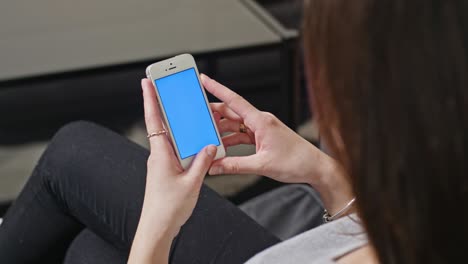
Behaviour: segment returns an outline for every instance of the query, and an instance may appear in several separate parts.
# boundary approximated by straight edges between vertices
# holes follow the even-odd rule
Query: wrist
[[[168,263],[170,247],[174,237],[170,229],[164,227],[156,223],[148,223],[145,221],[140,221],[133,242],[128,263]]]
[[[308,183],[320,194],[325,209],[332,215],[339,211],[351,201],[354,197],[350,183],[342,166],[332,158],[325,154],[323,154],[318,177],[315,177],[313,182]],[[347,212],[348,213],[354,212],[354,208],[350,208]]]
[[[177,213],[171,208],[163,207],[155,205],[145,204],[143,206],[137,231],[141,230],[145,236],[151,236],[157,239],[163,239],[167,238],[172,240],[178,233],[181,226],[177,224]]]

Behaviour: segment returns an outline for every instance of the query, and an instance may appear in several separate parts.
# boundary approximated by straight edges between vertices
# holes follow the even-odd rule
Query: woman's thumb
[[[200,151],[195,158],[189,170],[188,174],[192,176],[193,177],[204,177],[208,171],[216,155],[217,149],[217,147],[213,145],[209,145]]]

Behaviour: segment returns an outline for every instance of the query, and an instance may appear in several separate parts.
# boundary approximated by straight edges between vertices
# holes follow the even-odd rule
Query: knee
[[[95,148],[99,146],[99,144],[108,141],[107,138],[112,138],[116,136],[116,134],[108,129],[94,123],[86,121],[76,121],[68,124],[59,129],[53,137],[49,144],[49,148],[66,148],[67,151],[72,151],[78,147],[83,148],[89,147],[90,148]]]
[[[60,145],[67,144],[74,141],[78,140],[82,140],[91,133],[96,133],[96,131],[104,130],[105,129],[96,124],[86,121],[75,121],[65,125],[59,129],[53,137],[50,143],[52,145]]]
[[[98,145],[95,143],[99,141],[98,136],[99,135],[108,131],[108,130],[93,123],[85,121],[75,121],[64,126],[58,130],[51,140],[41,159],[40,163],[56,163],[65,164],[74,161],[78,154],[84,152],[89,152]]]

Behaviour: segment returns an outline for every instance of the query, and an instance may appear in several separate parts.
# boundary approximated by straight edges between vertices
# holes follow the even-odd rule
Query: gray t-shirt
[[[269,248],[259,253],[245,263],[248,264],[275,264],[298,263],[315,263],[326,264],[335,263],[335,260],[342,256],[367,244],[368,241],[357,216],[353,214],[323,225],[303,233]]]

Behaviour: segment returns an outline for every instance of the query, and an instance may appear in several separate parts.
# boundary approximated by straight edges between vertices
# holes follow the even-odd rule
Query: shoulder
[[[313,259],[317,260],[321,259],[326,260],[338,256],[343,255],[367,243],[367,237],[364,232],[357,216],[353,215],[348,217],[344,217],[335,221],[325,224],[280,243],[259,253],[246,263],[250,264],[272,263],[306,263]]]
[[[370,245],[366,245],[353,251],[339,258],[337,261],[338,264],[378,264],[379,262],[372,247]]]

